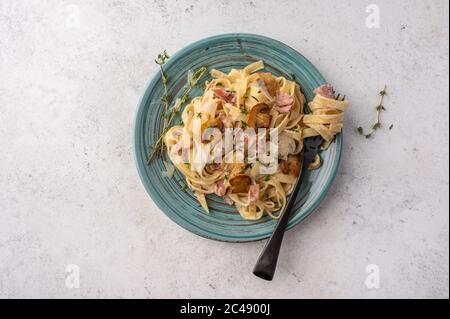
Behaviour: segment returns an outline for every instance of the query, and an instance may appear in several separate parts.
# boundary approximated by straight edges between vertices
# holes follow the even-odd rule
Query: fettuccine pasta
[[[182,113],[182,124],[171,127],[164,137],[169,158],[178,170],[185,176],[187,184],[193,192],[204,209],[209,212],[206,195],[215,194],[223,198],[228,203],[235,206],[243,218],[249,220],[256,220],[267,214],[276,220],[281,210],[286,204],[287,198],[301,172],[303,140],[309,136],[321,135],[328,145],[343,126],[343,112],[348,106],[348,102],[335,100],[330,86],[323,86],[318,89],[316,97],[309,103],[310,113],[304,114],[305,99],[299,84],[284,77],[261,71],[264,67],[263,61],[258,61],[242,69],[232,69],[228,74],[217,70],[211,70],[212,80],[206,83],[203,95],[195,98],[186,106]],[[265,173],[261,170],[272,165],[255,159],[255,154],[251,154],[250,146],[255,144],[269,148],[272,140],[267,137],[251,139],[243,135],[244,161],[229,161],[239,157],[238,140],[248,129],[274,131],[278,133],[277,137],[278,157],[275,162],[275,168],[269,173]],[[228,129],[233,129],[233,147],[227,152],[222,136]],[[319,156],[311,165],[310,169],[319,167],[321,161]]]

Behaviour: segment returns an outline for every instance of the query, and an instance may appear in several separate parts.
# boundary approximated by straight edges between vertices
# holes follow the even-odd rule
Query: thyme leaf
[[[379,98],[379,103],[376,107],[377,114],[376,118],[376,122],[372,125],[371,130],[367,132],[360,126],[356,130],[359,135],[363,136],[368,139],[374,136],[375,132],[381,128],[382,128],[381,119],[381,114],[382,112],[388,110],[383,106],[384,98],[387,94],[387,86],[385,85],[383,89],[379,92],[380,100]],[[393,127],[393,125],[392,124],[389,128],[390,131]]]

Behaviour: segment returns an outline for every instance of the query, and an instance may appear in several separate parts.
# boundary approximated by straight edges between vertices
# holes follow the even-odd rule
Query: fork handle
[[[304,174],[307,169],[302,169],[302,172],[296,183],[293,191],[289,200],[281,213],[281,216],[272,235],[263,250],[253,270],[253,274],[265,280],[271,281],[274,275],[278,259],[280,249],[284,235],[291,213],[292,208],[295,203],[295,199],[300,189]]]

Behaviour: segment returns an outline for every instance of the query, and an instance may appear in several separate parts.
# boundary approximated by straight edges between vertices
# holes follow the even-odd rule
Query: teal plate
[[[208,203],[211,211],[209,215],[205,213],[191,192],[182,191],[185,182],[182,175],[177,171],[172,178],[164,177],[162,173],[165,169],[163,160],[158,158],[147,166],[148,152],[162,128],[162,113],[161,98],[164,93],[160,75],[156,74],[149,84],[136,112],[134,127],[134,146],[135,158],[140,177],[148,193],[161,210],[177,224],[198,235],[212,239],[231,242],[246,242],[264,239],[270,236],[276,222],[267,216],[257,221],[247,221],[242,219],[233,206],[226,205],[219,197],[213,195],[208,197]],[[326,82],[316,68],[303,56],[283,43],[263,36],[237,33],[220,35],[207,38],[189,45],[172,56],[164,66],[169,79],[169,94],[173,99],[179,97],[186,84],[188,71],[197,69],[202,66],[227,72],[232,68],[241,68],[258,60],[263,60],[267,71],[289,78],[294,77],[299,82],[308,101],[314,97],[313,89]],[[294,208],[294,213],[288,225],[288,230],[296,225],[313,212],[324,198],[334,179],[339,165],[342,146],[342,133],[328,149],[322,152],[323,166],[319,169],[308,173],[304,180]],[[191,93],[193,97],[202,94],[202,86]]]

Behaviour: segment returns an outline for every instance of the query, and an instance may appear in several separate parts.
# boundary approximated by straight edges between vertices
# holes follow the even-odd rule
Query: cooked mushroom
[[[294,139],[283,132],[278,137],[278,150],[279,158],[287,160],[289,154],[293,154],[295,151],[296,147],[296,143]]]
[[[267,104],[263,103],[259,103],[259,104],[254,105],[250,112],[248,119],[248,126],[251,128],[268,128],[270,125],[271,117],[270,112],[270,108]]]
[[[218,170],[220,170],[222,168],[222,164],[220,163],[214,163],[212,164],[208,164],[205,166],[205,170],[208,174],[212,174]]]
[[[229,182],[231,186],[231,189],[232,193],[247,193],[249,190],[251,183],[251,178],[247,175],[243,174],[241,174],[230,178]]]
[[[275,77],[270,73],[268,72],[261,72],[263,73],[258,73],[259,77],[263,80],[269,94],[273,97],[275,96],[278,89],[278,84]]]
[[[205,134],[206,130],[212,128],[210,129],[216,128],[222,131],[224,126],[223,122],[218,118],[213,118],[215,119],[211,119],[202,124],[201,131],[202,129],[202,141],[205,142],[209,142],[211,138],[211,133],[213,132],[207,132],[209,133],[208,135],[210,136],[205,136]]]
[[[284,174],[288,174],[296,176],[299,176],[301,167],[300,166],[300,161],[298,157],[299,156],[289,156],[287,160],[281,160],[280,165],[281,170]]]

